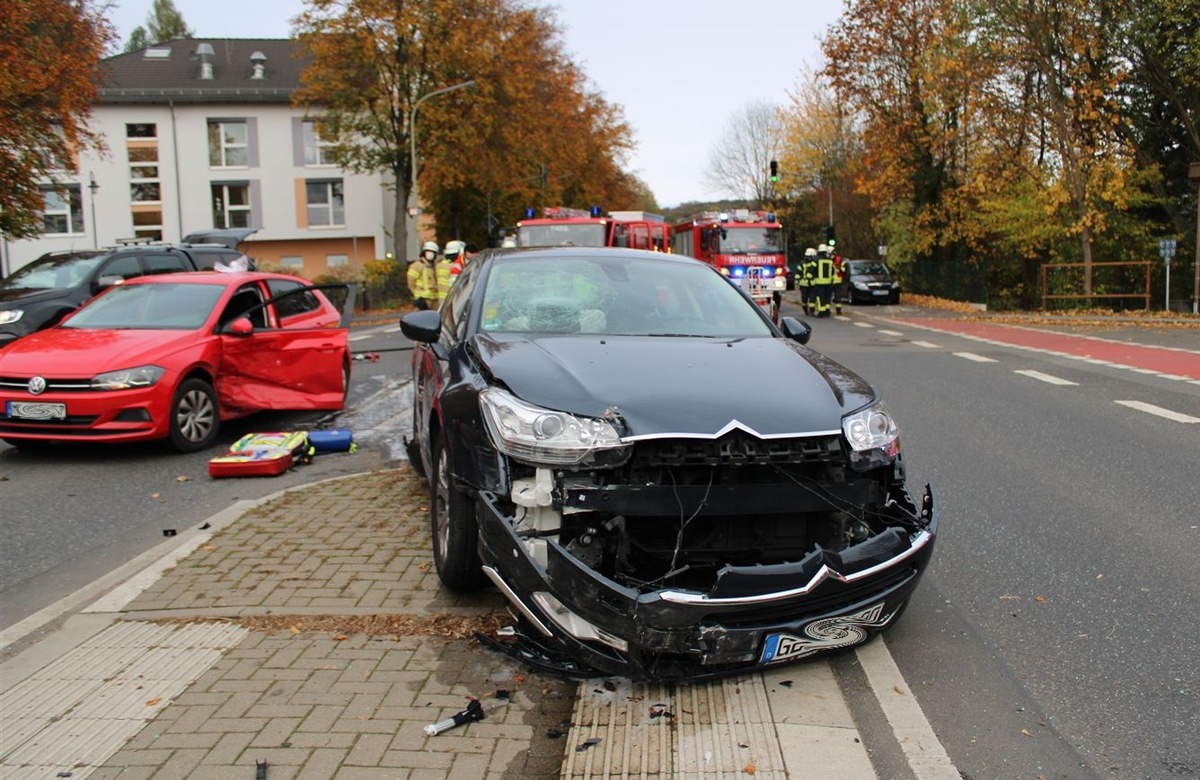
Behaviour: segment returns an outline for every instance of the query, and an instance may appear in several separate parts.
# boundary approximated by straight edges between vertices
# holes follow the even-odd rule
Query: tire
[[[342,371],[342,408],[345,408],[348,398],[351,374],[350,360],[347,358],[343,360]]]
[[[207,448],[214,442],[218,434],[220,424],[217,399],[212,387],[207,381],[197,378],[190,378],[181,383],[174,394],[169,413],[169,445],[180,453],[196,452]]]
[[[900,294],[896,293],[889,298],[889,303],[893,305],[898,305],[900,302]]]
[[[430,526],[435,566],[440,579],[445,586],[457,592],[470,592],[480,590],[487,582],[478,553],[478,529],[473,502],[467,494],[453,486],[448,452],[440,432],[434,440],[432,454],[433,468],[430,503]]]

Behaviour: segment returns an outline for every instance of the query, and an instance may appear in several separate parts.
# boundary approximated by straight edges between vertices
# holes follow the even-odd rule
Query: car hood
[[[860,274],[856,273],[850,275],[849,279],[853,282],[876,283],[889,283],[893,281],[893,277],[886,274]]]
[[[70,290],[60,289],[47,289],[39,288],[29,289],[0,287],[0,308],[7,309],[19,308],[21,306],[69,296]]]
[[[765,438],[840,431],[842,415],[867,405],[876,397],[872,388],[858,376],[819,353],[782,338],[717,339],[627,336],[562,336],[537,338],[478,335],[472,341],[473,350],[491,377],[524,400],[542,407],[597,417],[613,409],[626,425],[625,437],[672,435],[714,437],[738,427]]]
[[[0,374],[17,377],[38,375],[68,378],[93,376],[99,373],[150,364],[163,365],[163,360],[178,350],[197,342],[196,331],[162,330],[88,330],[57,327],[36,332],[15,341],[0,351]]]

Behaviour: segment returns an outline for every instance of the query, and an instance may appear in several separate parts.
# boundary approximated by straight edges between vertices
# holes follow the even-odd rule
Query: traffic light
[[[769,164],[769,177],[771,182],[778,182],[779,178],[778,173],[778,162],[775,160],[771,160]]]
[[[834,226],[831,225],[827,227],[826,236],[826,242],[831,248],[836,246],[836,239],[835,230]]]

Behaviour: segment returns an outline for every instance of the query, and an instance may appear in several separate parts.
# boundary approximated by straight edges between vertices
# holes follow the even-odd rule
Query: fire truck
[[[738,209],[727,212],[704,212],[674,226],[672,231],[671,244],[674,252],[696,258],[713,266],[751,296],[768,314],[774,322],[778,322],[782,294],[786,288],[787,270],[783,231],[773,212]]]
[[[544,208],[542,216],[538,218],[534,209],[527,209],[525,219],[517,223],[516,242],[518,247],[549,246],[581,246],[638,248],[659,251],[669,251],[670,228],[662,216],[640,211],[619,211],[606,214],[600,207],[594,206],[589,210],[555,206]]]

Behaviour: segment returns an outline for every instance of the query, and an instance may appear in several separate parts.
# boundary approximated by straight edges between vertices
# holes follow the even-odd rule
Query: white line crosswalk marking
[[[1116,400],[1115,403],[1133,409],[1154,415],[1177,422],[1191,424],[1200,424],[1200,417],[1193,416],[1176,412],[1151,404],[1143,402],[1130,400]]]
[[[1015,370],[1015,373],[1029,377],[1049,384],[1061,386],[1077,386],[1078,383],[1058,377],[1033,370]]]

